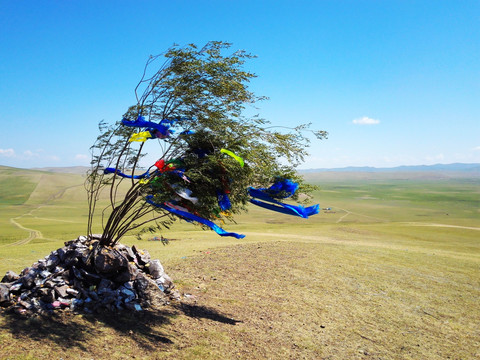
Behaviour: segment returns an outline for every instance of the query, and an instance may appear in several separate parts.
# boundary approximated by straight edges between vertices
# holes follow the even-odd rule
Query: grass
[[[472,359],[480,357],[480,312],[478,305],[480,290],[480,212],[480,181],[476,179],[410,179],[368,175],[372,178],[343,178],[331,179],[315,173],[313,180],[322,186],[316,197],[323,207],[333,208],[308,220],[273,214],[258,208],[238,217],[237,224],[226,224],[226,229],[247,234],[244,240],[222,238],[186,223],[176,224],[173,231],[162,234],[172,239],[169,245],[126,237],[123,242],[148,249],[154,258],[159,258],[181,293],[190,295],[165,307],[141,314],[72,316],[24,320],[5,315],[0,317],[0,358],[21,359],[80,358],[113,359],[219,359]],[[49,184],[38,181],[35,189],[43,189],[41,194],[32,193],[22,205],[1,204],[0,216],[13,216],[23,227],[40,231],[42,236],[22,245],[17,243],[29,234],[24,230],[18,233],[9,221],[0,222],[1,234],[11,234],[0,242],[0,271],[12,270],[19,271],[60,246],[62,242],[84,233],[85,208],[80,191],[81,177],[57,175],[62,179]]]

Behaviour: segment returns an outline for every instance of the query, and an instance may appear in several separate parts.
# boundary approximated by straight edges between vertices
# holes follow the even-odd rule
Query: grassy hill
[[[4,167],[0,167],[0,245],[21,240],[29,236],[30,230],[24,229],[38,226],[43,229],[46,225],[51,227],[55,220],[64,221],[68,218],[75,218],[76,223],[82,221],[81,217],[86,214],[86,197],[83,188],[84,176],[68,174],[56,174],[51,172],[19,169]],[[55,238],[65,229],[59,229],[47,237]],[[47,218],[51,220],[39,220],[39,219]]]
[[[0,317],[0,358],[51,358],[52,352],[63,358],[121,359],[125,358],[208,359],[256,359],[261,358],[352,359],[384,358],[389,359],[472,359],[480,356],[478,330],[480,286],[478,271],[480,264],[480,180],[477,176],[457,178],[440,173],[322,173],[306,173],[306,178],[320,187],[314,199],[325,210],[307,220],[270,212],[251,206],[249,212],[238,217],[236,223],[223,225],[226,229],[246,234],[243,240],[223,238],[185,222],[179,222],[162,236],[172,239],[167,247],[158,242],[126,237],[123,242],[145,248],[162,263],[182,294],[189,294],[180,301],[150,313],[120,316],[96,315],[22,321],[6,316]],[[82,175],[16,169],[0,167],[0,180],[4,186],[0,198],[0,273],[10,269],[19,271],[85,231],[86,201]]]
[[[17,169],[8,167],[0,166],[0,206],[17,205],[22,205],[29,197],[34,190],[42,174],[35,171]]]
[[[436,173],[451,173],[455,176],[459,177],[480,175],[480,163],[453,163],[451,164],[419,165],[409,166],[401,166],[390,168],[362,167],[349,167],[329,169],[312,169],[302,170],[305,172],[311,172],[315,173],[322,172],[344,172],[357,173],[361,172],[378,173],[406,172],[415,173],[423,172]]]

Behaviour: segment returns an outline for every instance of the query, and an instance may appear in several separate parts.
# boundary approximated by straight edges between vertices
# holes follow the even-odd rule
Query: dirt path
[[[24,216],[32,216],[33,218],[40,219],[48,221],[56,221],[73,223],[73,221],[58,219],[42,218],[36,216],[32,213],[44,207],[49,203],[59,199],[64,195],[67,190],[73,188],[77,187],[82,185],[73,185],[62,189],[49,197],[46,202],[37,206],[26,213],[22,215],[18,216],[14,218],[10,218],[10,222],[15,226],[22,230],[29,232],[29,236],[25,238],[9,244],[3,246],[11,246],[22,245],[26,244],[35,239],[39,238],[43,238],[43,234],[38,230],[25,227],[16,221]],[[32,192],[30,196],[37,191],[40,181]]]
[[[5,246],[9,246],[24,245],[37,238],[43,238],[43,234],[38,230],[25,227],[18,222],[16,221],[24,216],[32,216],[33,211],[37,210],[44,206],[45,205],[41,205],[29,211],[29,212],[19,216],[12,218],[10,218],[10,223],[20,229],[29,232],[29,236],[25,238],[9,244],[3,245]]]
[[[350,214],[351,214],[348,210],[344,209],[339,209],[341,210],[345,212],[347,212],[337,220],[336,223],[339,223],[346,217]]]
[[[43,234],[38,230],[27,228],[22,225],[15,220],[21,218],[21,216],[14,218],[10,218],[10,222],[15,226],[21,229],[29,232],[29,236],[28,237],[15,242],[7,245],[6,246],[24,245],[37,238],[43,238]]]
[[[437,227],[455,228],[462,229],[473,230],[480,231],[480,227],[473,227],[454,225],[444,224],[434,223],[430,223],[412,222],[405,222],[407,223],[402,223],[409,226],[418,226]]]
[[[340,223],[346,217],[351,214],[364,217],[374,219],[383,222],[389,222],[392,220],[381,218],[375,217],[358,213],[350,211],[346,209],[340,208],[336,208],[338,209],[345,212],[347,214],[345,214],[336,221],[336,223]]]
[[[65,220],[61,219],[46,218],[42,217],[33,216],[34,219],[36,219],[50,221],[62,222],[69,223],[80,223],[80,221]]]

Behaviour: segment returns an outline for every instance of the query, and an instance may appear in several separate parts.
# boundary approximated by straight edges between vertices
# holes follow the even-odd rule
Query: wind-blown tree
[[[128,232],[154,231],[168,227],[176,219],[181,218],[214,228],[221,235],[236,235],[215,227],[214,221],[233,220],[233,215],[245,210],[250,197],[247,187],[266,187],[280,179],[290,179],[299,185],[297,192],[282,188],[271,196],[281,199],[289,195],[296,201],[299,193],[308,193],[311,189],[294,170],[306,157],[310,134],[319,139],[327,138],[327,132],[310,130],[310,124],[303,124],[289,128],[272,126],[269,122],[257,116],[246,117],[245,109],[266,98],[257,96],[248,89],[248,82],[256,76],[243,68],[245,61],[254,57],[242,50],[227,54],[232,44],[221,42],[210,42],[200,49],[193,44],[185,47],[174,46],[163,54],[149,57],[142,77],[135,90],[137,103],[129,108],[122,120],[111,126],[100,122],[100,134],[92,148],[92,167],[86,182],[89,203],[88,234],[92,234],[93,223],[100,194],[103,190],[109,191],[109,205],[102,210],[103,234],[99,244],[113,246]],[[155,163],[146,165],[146,142],[158,142]]]

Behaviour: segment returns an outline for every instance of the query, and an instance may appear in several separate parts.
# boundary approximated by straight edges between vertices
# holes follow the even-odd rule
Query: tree
[[[256,76],[243,68],[246,61],[254,57],[242,50],[227,54],[232,44],[221,42],[210,42],[200,49],[192,44],[185,47],[173,46],[163,54],[149,57],[142,77],[135,90],[137,103],[129,108],[122,121],[110,126],[104,122],[100,123],[100,134],[92,148],[92,167],[86,182],[89,203],[88,234],[92,233],[93,220],[100,194],[103,190],[109,190],[109,206],[102,211],[103,232],[100,245],[113,245],[129,231],[139,232],[166,228],[179,217],[189,220],[206,219],[202,224],[221,219],[232,220],[233,215],[245,210],[250,197],[246,189],[250,186],[267,186],[277,179],[291,179],[299,184],[299,191],[292,196],[298,201],[298,192],[307,193],[311,188],[296,173],[295,168],[304,160],[309,142],[308,134],[312,134],[318,139],[326,138],[327,132],[310,130],[310,123],[290,128],[274,127],[267,121],[257,116],[245,116],[245,109],[266,98],[257,96],[248,89],[248,82]],[[142,166],[142,159],[146,159],[146,142],[159,141],[157,161],[154,165]],[[151,69],[163,59],[163,63],[152,74]]]

